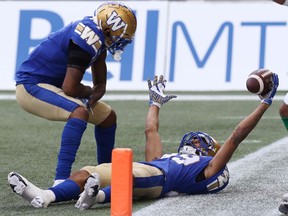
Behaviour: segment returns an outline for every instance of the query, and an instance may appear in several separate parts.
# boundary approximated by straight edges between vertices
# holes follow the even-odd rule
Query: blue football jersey
[[[27,60],[22,63],[16,74],[16,84],[28,84],[47,83],[59,87],[61,87],[65,77],[68,59],[68,49],[70,40],[73,40],[77,45],[90,54],[91,58],[89,67],[105,49],[104,46],[104,34],[93,21],[92,17],[86,17],[81,20],[73,22],[59,30],[51,34],[30,53]]]
[[[142,162],[148,165],[154,166],[162,170],[165,176],[165,181],[161,195],[162,197],[166,194],[171,191],[175,191],[179,193],[192,194],[198,194],[218,192],[226,187],[229,181],[229,173],[227,167],[225,167],[216,174],[210,178],[197,182],[196,178],[201,171],[207,166],[212,157],[208,156],[200,156],[193,154],[180,154],[174,153],[172,154],[167,154],[163,155],[161,159],[158,159],[151,162]]]

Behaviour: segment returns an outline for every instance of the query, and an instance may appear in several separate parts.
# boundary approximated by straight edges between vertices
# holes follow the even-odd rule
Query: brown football
[[[269,92],[271,90],[272,86],[272,78],[273,72],[268,69],[259,69],[254,71],[248,76],[248,77],[246,81],[246,86],[249,92],[251,92],[251,93],[263,96]]]

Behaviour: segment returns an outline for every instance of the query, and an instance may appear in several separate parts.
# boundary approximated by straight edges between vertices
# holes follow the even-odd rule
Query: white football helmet
[[[207,134],[203,132],[189,132],[184,135],[181,141],[180,145],[178,149],[178,153],[183,154],[196,154],[202,156],[214,156],[220,148],[221,146],[214,138]],[[199,141],[200,147],[195,146],[193,140],[195,140],[196,139]]]
[[[133,11],[122,3],[112,2],[108,2],[103,4],[95,11],[94,16],[94,21],[100,28],[104,32],[105,38],[105,45],[116,61],[118,61],[121,59],[121,55],[126,45],[132,42],[136,30],[137,24],[137,20],[135,15]]]

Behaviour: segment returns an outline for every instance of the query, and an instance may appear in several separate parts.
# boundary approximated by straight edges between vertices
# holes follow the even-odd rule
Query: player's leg
[[[95,137],[97,145],[97,160],[98,164],[106,163],[110,163],[111,162],[112,152],[113,149],[115,144],[115,136],[117,124],[117,120],[116,113],[111,109],[112,108],[103,102],[99,101],[98,101],[96,105],[93,109],[94,116],[91,112],[90,114],[88,122],[93,124],[95,125],[94,132]]]
[[[75,205],[75,207],[81,210],[88,209],[92,207],[95,203],[105,203],[110,202],[110,196],[111,174],[111,163],[104,163],[97,166],[87,166],[82,168],[81,171],[84,172],[88,173],[88,177],[89,176],[85,182],[84,190],[81,194]],[[73,179],[76,181],[78,181],[74,178],[78,176],[71,176],[71,179]],[[100,191],[100,185],[102,189]],[[104,187],[104,192],[103,190]]]
[[[283,103],[280,105],[279,110],[279,114],[283,122],[286,129],[288,130],[288,92],[284,98]]]
[[[75,160],[76,154],[78,149],[84,132],[86,128],[89,115],[88,111],[85,108],[80,100],[65,95],[62,89],[47,84],[29,85],[18,85],[16,88],[16,95],[17,101],[24,110],[35,115],[49,120],[58,121],[67,121],[63,130],[60,149],[58,157],[55,180],[59,180],[62,181],[70,176],[71,168],[72,165]]]
[[[84,191],[82,192],[75,205],[75,207],[81,210],[84,210],[92,207],[97,201],[96,199],[99,192],[100,186],[100,181],[99,174],[97,173],[92,173],[87,179],[85,182],[84,189]]]
[[[15,172],[12,172],[8,174],[8,181],[13,191],[14,192],[22,197],[27,201],[34,207],[36,208],[47,207],[50,203],[55,201],[55,196],[53,192],[48,190],[43,190],[37,187],[28,181],[26,178]]]
[[[136,199],[155,199],[161,197],[162,195],[163,186],[165,181],[165,177],[162,171],[157,168],[153,166],[140,163],[135,163],[134,161],[133,166],[133,174],[134,178],[133,187],[133,197]]]
[[[107,164],[102,164],[95,167],[89,166],[83,168],[80,170],[86,170],[91,176],[87,179],[84,191],[81,194],[75,206],[77,208],[84,210],[92,207],[95,203],[102,204],[106,203],[110,203],[111,199],[111,163]],[[165,176],[158,168],[140,163],[134,162],[133,165],[133,197],[137,199],[155,199],[161,197],[163,188],[163,185],[165,181]],[[101,189],[99,190],[100,181],[101,183]]]
[[[279,211],[285,214],[288,214],[288,193],[283,195],[281,203],[279,207]]]
[[[163,173],[158,168],[148,165],[143,164],[141,163],[133,162],[133,198],[138,199],[155,199],[161,197],[163,188],[163,185],[165,181],[165,177]],[[83,209],[86,209],[92,207],[91,203],[95,203],[102,204],[111,202],[111,164],[102,164],[94,167],[83,167],[90,172],[97,172],[99,175],[101,184],[101,188],[98,192],[96,197],[89,204],[91,205],[84,205],[82,204]],[[82,193],[78,201],[81,199]],[[79,205],[75,207],[78,207],[82,205]]]
[[[72,112],[63,129],[62,134],[60,150],[58,156],[58,160],[56,170],[55,181],[54,185],[57,185],[57,180],[61,182],[61,180],[68,178],[70,175],[72,164],[74,163],[78,149],[80,145],[83,134],[86,129],[88,117],[89,115],[84,107],[79,106],[74,112]],[[86,116],[86,119],[81,119],[80,116]]]
[[[283,122],[286,129],[287,131],[288,129],[288,93],[287,93],[284,98],[283,103],[280,105],[279,110],[279,114]],[[288,193],[283,195],[281,203],[279,207],[279,211],[285,214],[288,214]]]
[[[33,207],[38,208],[47,207],[51,203],[55,203],[77,199],[84,188],[84,185],[90,175],[87,171],[77,171],[72,173],[71,178],[67,179],[61,183],[57,185],[46,190],[43,190],[34,185],[26,179],[26,178],[15,172],[8,173],[8,181],[10,185],[14,192],[22,197],[32,205]]]

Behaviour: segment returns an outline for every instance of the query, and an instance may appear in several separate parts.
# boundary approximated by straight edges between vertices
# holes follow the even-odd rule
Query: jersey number
[[[196,155],[192,155],[182,154],[184,155],[180,155],[179,157],[173,157],[172,160],[174,160],[176,163],[185,165],[186,166],[194,163],[199,162],[200,158],[200,157]]]

